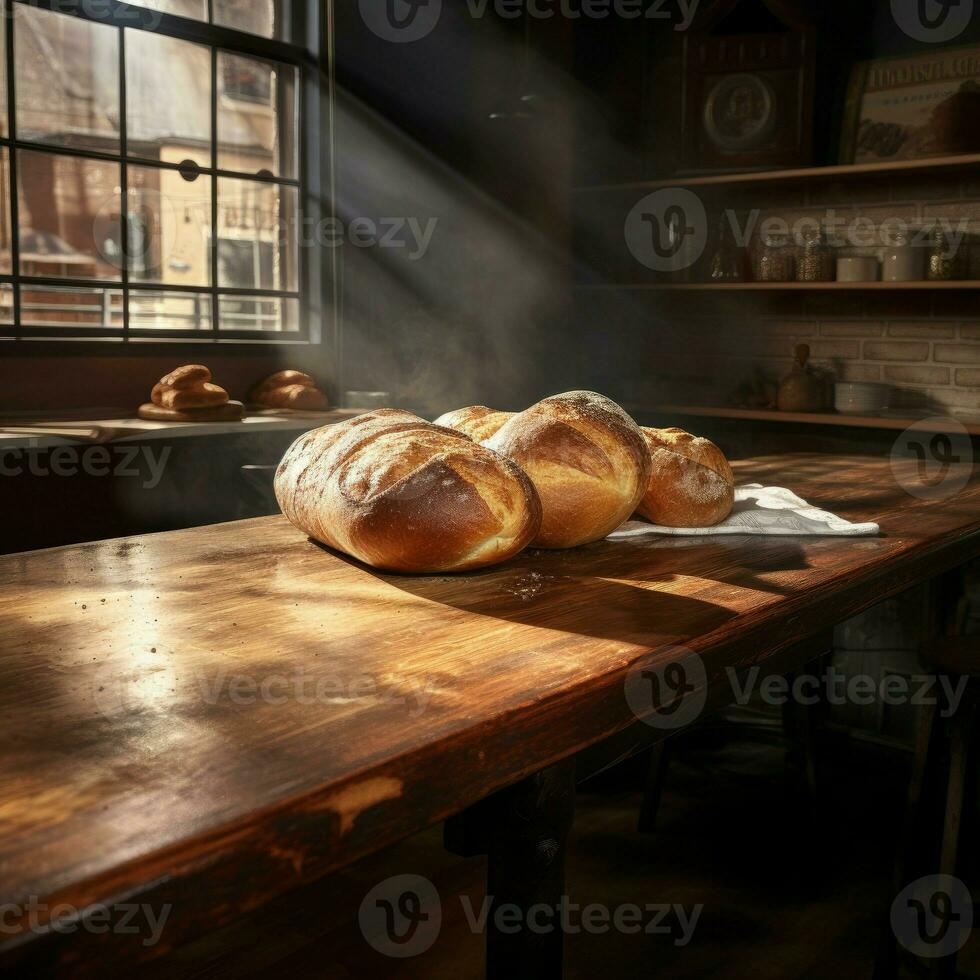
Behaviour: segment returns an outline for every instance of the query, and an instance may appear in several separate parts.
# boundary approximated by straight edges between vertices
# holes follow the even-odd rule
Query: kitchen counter
[[[268,410],[250,413],[242,421],[222,422],[163,422],[127,417],[85,420],[30,422],[0,422],[0,450],[23,448],[47,449],[65,445],[79,445],[112,442],[146,442],[151,440],[196,437],[223,434],[244,434],[254,432],[293,431],[301,432],[317,426],[342,421],[362,412],[354,409],[338,409],[325,412],[295,412]]]
[[[898,485],[887,459],[800,455],[746,460],[735,465],[739,481],[782,485],[851,521],[877,521],[883,533],[877,538],[777,537],[639,538],[559,552],[529,551],[503,566],[465,575],[407,576],[379,573],[309,541],[279,516],[0,557],[0,902],[22,907],[30,895],[84,909],[94,903],[137,902],[172,908],[159,944],[148,948],[137,936],[31,928],[25,914],[17,932],[0,935],[0,967],[26,971],[60,967],[75,976],[104,975],[108,964],[130,965],[222,924],[284,891],[401,839],[637,723],[626,689],[640,668],[655,670],[694,655],[704,676],[683,693],[683,707],[699,698],[709,706],[731,700],[727,669],[798,667],[806,642],[859,611],[980,554],[980,480],[958,463],[966,487],[944,501],[921,500]]]

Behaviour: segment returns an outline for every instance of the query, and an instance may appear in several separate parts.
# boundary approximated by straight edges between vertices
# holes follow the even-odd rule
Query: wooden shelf
[[[831,411],[823,413],[799,413],[760,409],[667,405],[644,406],[632,405],[629,409],[636,414],[647,415],[654,413],[723,419],[756,420],[780,423],[797,423],[883,429],[901,431],[909,428],[926,432],[939,432],[952,431],[944,418],[924,418],[920,415],[903,415],[897,412],[874,416],[847,415]],[[980,416],[974,421],[958,420],[969,434],[980,436]]]
[[[970,290],[980,290],[980,280],[957,280],[952,281],[870,282],[817,282],[813,283],[785,282],[774,283],[762,282],[682,283],[576,283],[574,289],[593,290],[686,291],[691,292],[760,291],[837,291]]]
[[[654,190],[672,187],[705,187],[741,184],[765,184],[805,182],[863,177],[884,177],[924,175],[969,170],[980,166],[980,154],[964,154],[927,159],[865,164],[855,164],[689,176],[676,176],[669,179],[598,185],[585,185],[574,188],[576,193],[584,193],[621,190]]]

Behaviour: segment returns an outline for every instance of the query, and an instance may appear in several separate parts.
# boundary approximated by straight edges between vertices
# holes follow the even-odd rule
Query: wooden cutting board
[[[232,400],[222,405],[194,409],[178,410],[162,408],[152,403],[146,403],[141,405],[137,413],[138,417],[144,420],[178,422],[208,422],[241,420],[244,415],[244,407],[243,402]]]

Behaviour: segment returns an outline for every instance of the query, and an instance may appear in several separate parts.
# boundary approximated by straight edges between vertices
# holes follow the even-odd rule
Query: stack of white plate
[[[854,415],[876,415],[888,410],[890,398],[890,386],[883,384],[860,382],[840,382],[835,384],[835,408],[839,413]]]

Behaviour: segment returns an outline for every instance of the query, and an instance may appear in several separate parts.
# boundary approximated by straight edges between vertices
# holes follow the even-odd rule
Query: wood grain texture
[[[528,551],[503,566],[461,576],[405,576],[376,573],[312,543],[277,517],[0,557],[0,903],[67,902],[78,908],[121,900],[173,905],[160,944],[146,948],[138,935],[46,932],[0,933],[0,967],[105,975],[106,963],[129,965],[225,922],[291,887],[410,834],[635,722],[623,693],[628,669],[664,661],[670,644],[684,644],[704,658],[710,691],[723,692],[725,668],[779,659],[796,644],[892,594],[980,553],[980,483],[975,479],[951,501],[916,500],[897,485],[886,460],[785,455],[737,463],[737,479],[789,486],[809,501],[854,520],[878,520],[882,538],[654,538],[598,543],[568,552]]]

